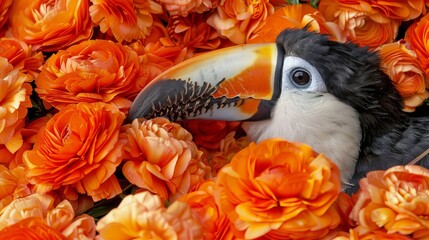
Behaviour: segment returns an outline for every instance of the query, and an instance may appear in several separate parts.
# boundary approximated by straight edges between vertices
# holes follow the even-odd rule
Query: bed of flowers
[[[383,68],[391,78],[404,100],[404,111],[413,112],[426,105],[429,68],[429,0],[322,0],[318,1],[242,0],[0,0],[0,154],[0,235],[2,239],[347,239],[429,239],[429,170],[413,165],[397,166],[385,171],[372,171],[361,181],[359,193],[349,195],[341,191],[338,167],[321,153],[317,153],[303,143],[295,143],[282,139],[270,139],[257,144],[249,141],[240,127],[241,122],[199,121],[171,122],[165,118],[125,120],[133,99],[158,74],[180,62],[202,53],[237,44],[274,41],[278,33],[285,28],[302,28],[327,34],[335,41],[350,41],[380,52]]]

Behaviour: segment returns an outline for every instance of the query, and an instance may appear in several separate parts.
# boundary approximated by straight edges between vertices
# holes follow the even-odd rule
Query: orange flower
[[[216,29],[215,29],[205,22],[210,15],[211,14],[200,14],[194,13],[187,16],[188,17],[172,16],[169,18],[169,22],[167,28],[170,37],[177,45],[182,46],[188,49],[190,53],[212,50],[216,49],[220,47],[222,42],[219,34]]]
[[[148,83],[161,73],[171,67],[178,63],[184,61],[187,57],[188,53],[187,49],[181,46],[175,46],[170,40],[162,39],[154,43],[143,44],[142,42],[135,42],[129,45],[132,48],[136,51],[139,56],[140,60],[140,64],[142,76]]]
[[[128,140],[128,142],[125,147],[124,165],[122,170],[125,177],[133,184],[157,194],[164,200],[169,199],[173,201],[179,197],[189,192],[201,182],[207,173],[208,169],[201,161],[201,153],[193,142],[191,134],[179,125],[164,118],[156,118],[149,120],[136,119],[130,124],[124,126],[123,129]]]
[[[31,194],[32,192],[29,185],[27,180],[25,177],[25,170],[23,166],[19,166],[11,170],[7,169],[4,165],[0,165],[0,211],[5,207],[10,204],[13,200],[18,198],[27,196]]]
[[[191,13],[197,13],[201,14],[201,13],[209,11],[217,7],[219,3],[220,0],[187,0],[183,1],[171,0],[158,0],[163,6],[163,8],[167,10],[171,16],[177,15],[181,16],[186,17]]]
[[[369,172],[366,177],[360,181],[360,190],[358,193],[358,198],[350,216],[358,225],[360,233],[381,229],[386,229],[388,233],[400,233],[405,235],[412,234],[413,239],[421,239],[429,237],[429,184],[429,170],[416,165],[409,165],[407,166],[396,166],[384,171],[377,171]]]
[[[179,200],[184,202],[188,204],[197,215],[200,220],[203,230],[204,239],[233,239],[234,237],[230,227],[230,222],[224,213],[221,212],[216,204],[213,196],[214,192],[215,182],[212,180],[208,180],[201,184],[198,189],[183,196]]]
[[[124,198],[117,208],[113,209],[106,215],[98,221],[96,228],[100,235],[101,239],[109,240],[110,239],[135,239],[139,238],[146,239],[202,239],[202,228],[199,220],[194,217],[189,206],[182,202],[175,202],[166,209],[158,196],[152,194],[146,191],[132,195],[129,195]]]
[[[77,43],[91,38],[93,31],[92,23],[88,12],[89,4],[89,0],[76,1],[72,0],[59,0],[55,1],[49,0],[38,0],[34,1],[22,0],[14,0],[10,12],[10,22],[9,27],[10,35],[23,41],[33,46],[33,50],[38,50],[52,52],[62,49]]]
[[[359,234],[359,232],[353,229],[349,229],[349,233],[345,233],[339,234],[336,236],[329,239],[336,240],[410,240],[413,238],[396,233],[388,233],[385,231],[377,230],[363,234]]]
[[[429,33],[429,14],[427,14],[411,25],[406,31],[405,36],[405,40],[410,46],[412,50],[414,50],[421,65],[427,76],[429,76],[429,45],[427,41],[427,37],[426,37]]]
[[[36,80],[36,90],[41,98],[59,109],[71,103],[88,102],[102,102],[111,103],[117,106],[123,111],[127,111],[130,106],[133,99],[140,91],[146,83],[146,79],[142,77],[137,53],[130,48],[107,40],[90,40],[72,46],[65,50],[60,50],[49,58],[42,67],[40,75]]]
[[[417,60],[415,52],[407,48],[407,47],[404,43],[396,42],[393,43],[382,45],[379,50],[381,58],[381,65],[385,72],[392,80],[404,101],[404,111],[411,112],[415,110],[415,108],[423,104],[423,101],[429,97],[429,93],[426,88],[425,79],[427,82],[427,86],[429,86],[429,81],[421,67],[419,61]]]
[[[36,184],[36,191],[42,193],[57,189],[63,186],[74,188],[80,193],[86,193],[96,201],[113,197],[120,193],[121,189],[114,173],[117,166],[121,163],[123,143],[119,139],[119,131],[125,115],[112,105],[101,103],[80,103],[76,105],[70,105],[62,109],[50,119],[43,130],[38,135],[33,149],[24,153],[23,161],[28,170],[27,176],[31,183]]]
[[[3,27],[8,20],[9,16],[9,10],[11,5],[13,1],[11,0],[2,0],[4,1],[0,1],[0,30],[1,28],[0,32],[2,36],[4,31],[3,32],[4,27]]]
[[[152,14],[161,14],[163,11],[162,6],[154,1],[150,0],[125,0],[121,1],[109,0],[91,0],[92,4],[89,8],[91,18],[94,23],[100,26],[100,31],[103,33],[107,33],[114,36],[115,39],[119,42],[125,41],[130,42],[134,40],[144,39],[146,36],[150,35],[151,28],[153,23],[153,19]]]
[[[75,217],[75,213],[71,204],[67,200],[63,201],[56,205],[54,202],[54,198],[48,195],[41,195],[36,193],[23,198],[16,199],[9,205],[0,212],[0,229],[4,229],[13,224],[20,222],[25,219],[38,219],[45,223],[53,229],[59,232],[68,239],[93,239],[95,236],[95,223],[93,218],[84,214],[76,218]]]
[[[38,240],[42,239],[47,240],[65,240],[66,238],[58,231],[47,225],[42,219],[34,217],[35,218],[28,218],[18,222],[5,228],[0,230],[0,234],[4,239],[27,240]]]
[[[29,80],[28,75],[19,72],[19,69],[14,69],[12,65],[8,62],[6,58],[0,57],[0,136],[0,145],[4,145],[10,153],[14,153],[21,147],[23,142],[20,130],[23,127],[25,118],[27,114],[27,108],[30,108],[32,105],[29,97],[31,93],[32,89],[30,84],[25,82]]]
[[[195,143],[199,146],[209,149],[214,150],[219,149],[221,142],[221,140],[225,138],[230,132],[235,131],[239,127],[241,123],[239,122],[218,121],[214,120],[188,120],[181,122],[182,126],[188,130],[192,134]]]
[[[319,4],[319,9],[322,13],[326,21],[337,23],[341,30],[345,33],[349,40],[361,46],[367,46],[371,48],[375,48],[383,44],[393,42],[396,38],[401,21],[400,20],[388,18],[375,9],[368,7],[361,1],[351,0],[351,4],[346,1],[338,0],[333,1],[321,0]]]
[[[237,0],[223,0],[219,5],[216,12],[212,13],[210,17],[207,19],[207,23],[214,28],[223,36],[227,38],[236,44],[241,44],[246,42],[251,36],[253,32],[259,30],[268,16],[274,13],[274,7],[270,4],[268,0],[257,0],[253,1]]]
[[[326,22],[318,10],[308,4],[298,4],[296,5],[290,5],[277,9],[272,15],[268,16],[263,26],[254,32],[250,39],[248,39],[247,43],[275,42],[277,37],[284,29],[291,28],[306,28],[310,31],[314,31],[326,34],[330,34],[333,40],[344,42],[346,38],[340,30],[338,25],[332,22]]]
[[[365,0],[363,1],[359,1],[362,8],[367,9],[373,9],[382,15],[387,18],[400,20],[403,21],[407,21],[412,20],[418,18],[421,14],[425,15],[426,11],[425,0],[401,0],[379,1],[380,0],[374,1],[369,1]],[[381,18],[378,13],[375,17]]]
[[[0,56],[8,59],[9,63],[13,65],[13,67],[21,70],[25,73],[29,73],[34,78],[36,78],[38,74],[40,66],[42,65],[44,60],[42,52],[37,52],[32,51],[31,46],[28,46],[25,42],[12,38],[0,38]],[[32,78],[28,80],[33,80]]]
[[[244,238],[251,239],[262,237],[284,239],[294,238],[319,239],[332,229],[339,225],[340,217],[332,205],[340,192],[340,180],[339,171],[335,164],[323,155],[319,155],[306,145],[292,143],[279,139],[270,139],[262,142],[257,145],[253,143],[235,155],[230,164],[221,169],[217,177],[214,196],[219,207],[228,217],[236,229],[244,233]]]

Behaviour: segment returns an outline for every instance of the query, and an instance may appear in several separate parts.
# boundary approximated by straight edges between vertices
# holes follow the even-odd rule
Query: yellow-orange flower
[[[181,122],[182,126],[188,130],[191,134],[195,143],[199,146],[209,149],[214,150],[219,149],[221,142],[221,140],[225,138],[230,132],[235,131],[239,127],[241,123],[239,122],[218,121],[214,120],[188,120]]]
[[[248,147],[237,153],[229,164],[222,168],[217,177],[214,196],[221,211],[226,214],[236,229],[244,233],[244,238],[251,239],[262,237],[282,239],[296,238],[305,239],[319,239],[325,235],[332,229],[339,225],[340,217],[332,205],[340,192],[340,179],[338,167],[323,155],[319,155],[308,146],[303,144],[292,143],[279,139],[270,139],[257,144],[251,143]]]
[[[151,194],[147,190],[133,195],[129,195],[124,198],[117,208],[113,209],[106,215],[98,221],[96,229],[99,233],[101,238],[106,240],[111,239],[113,240],[120,239],[202,239],[202,229],[199,220],[193,215],[189,206],[185,203],[178,201],[175,202],[166,209],[163,204],[159,196]]]
[[[38,135],[33,149],[24,153],[23,161],[28,170],[27,177],[31,183],[36,184],[36,190],[42,193],[57,189],[63,186],[74,188],[80,193],[86,193],[96,201],[106,198],[114,197],[122,191],[114,174],[117,166],[121,163],[123,142],[119,141],[119,132],[125,115],[112,105],[101,103],[80,103],[76,105],[70,105],[62,109],[49,120],[45,127]]]
[[[22,197],[26,197],[32,193],[31,188],[25,176],[25,170],[23,166],[19,166],[14,168],[10,170],[5,167],[4,165],[0,165],[0,211],[5,207],[10,204],[13,200]]]
[[[188,51],[192,53],[197,52],[214,50],[220,47],[222,42],[219,34],[216,29],[210,26],[206,21],[210,14],[200,14],[194,13],[187,16],[188,17],[172,16],[169,18],[169,22],[167,28],[170,38],[178,45],[188,49]]]
[[[100,26],[100,32],[107,33],[113,35],[115,39],[119,42],[125,41],[130,42],[134,40],[138,40],[143,39],[150,34],[151,29],[153,22],[152,14],[161,14],[163,11],[162,6],[156,2],[151,0],[124,0],[120,1],[110,0],[91,0],[92,4],[89,8],[91,18],[94,23]]]
[[[253,32],[257,30],[263,26],[263,23],[269,15],[273,14],[274,8],[268,0],[244,1],[246,0],[225,0],[221,1],[215,12],[207,19],[207,23],[218,31],[220,35],[227,38],[236,44],[240,44],[245,43],[249,39]]]
[[[375,1],[361,0],[359,3],[363,9],[372,9],[381,14],[377,14],[371,17],[380,18],[384,17],[386,18],[395,19],[403,21],[407,21],[418,18],[421,14],[425,15],[426,11],[425,0],[401,0],[379,1],[380,0]],[[348,1],[343,1],[346,3]]]
[[[398,233],[387,233],[386,231],[378,230],[373,231],[365,233],[366,234],[361,234],[360,235],[358,231],[354,229],[350,229],[349,232],[339,233],[334,237],[330,238],[326,238],[326,240],[330,239],[333,240],[409,240],[413,239],[409,237]]]
[[[182,1],[172,0],[157,0],[162,4],[164,9],[168,11],[171,16],[179,15],[184,17],[188,16],[188,14],[192,13],[196,13],[200,14],[204,12],[210,11],[218,6],[220,0],[186,0]]]
[[[276,38],[284,29],[291,28],[305,28],[309,31],[313,31],[330,35],[333,40],[344,42],[345,38],[344,34],[340,31],[339,27],[336,23],[330,22],[326,22],[318,10],[308,4],[298,4],[296,5],[290,5],[277,9],[272,15],[268,16],[262,27],[255,31],[247,42],[250,43],[275,42]]]
[[[0,136],[0,145],[4,144],[10,153],[14,153],[21,147],[23,142],[20,130],[23,127],[25,118],[27,114],[27,108],[30,108],[32,105],[29,97],[31,93],[32,89],[30,84],[25,82],[29,80],[29,76],[18,71],[20,70],[13,67],[6,58],[0,57]]]
[[[414,51],[408,49],[404,43],[397,42],[393,43],[385,44],[378,49],[381,57],[381,65],[386,74],[391,78],[396,88],[399,92],[404,101],[404,111],[411,112],[415,110],[415,108],[423,104],[423,101],[429,97],[429,93],[426,88],[429,84],[429,80],[424,72],[421,68],[420,64]]]
[[[358,193],[358,198],[350,216],[358,224],[359,232],[362,233],[380,229],[386,229],[388,233],[400,233],[406,235],[410,234],[415,239],[427,239],[429,236],[429,184],[429,170],[416,165],[410,165],[406,166],[396,166],[384,171],[377,171],[369,172],[366,177],[360,181],[360,190]]]
[[[189,192],[203,180],[209,169],[201,161],[201,153],[193,142],[191,134],[179,125],[164,118],[156,118],[150,120],[136,119],[130,124],[124,126],[123,130],[128,141],[125,146],[124,165],[122,169],[124,176],[133,184],[157,194],[164,200],[168,199],[172,201]]]
[[[41,195],[36,193],[23,198],[16,199],[12,202],[0,212],[0,229],[4,229],[11,225],[19,222],[25,219],[39,219],[43,222],[63,235],[67,239],[93,239],[95,236],[95,223],[93,218],[84,214],[75,218],[75,213],[71,204],[66,200],[55,205],[55,199],[49,195]]]
[[[66,238],[58,231],[47,225],[45,221],[40,218],[35,217],[33,218],[28,218],[11,225],[1,230],[0,231],[0,236],[5,239],[24,240],[65,240]]]
[[[388,18],[377,10],[370,7],[365,7],[366,5],[362,3],[364,1],[357,1],[351,0],[350,3],[347,1],[337,0],[333,1],[329,0],[321,0],[319,4],[319,10],[327,21],[337,23],[348,39],[361,46],[367,46],[371,48],[375,48],[383,44],[393,42],[396,38],[401,20]]]
[[[65,50],[61,50],[51,56],[41,68],[41,72],[36,80],[36,90],[41,98],[59,109],[71,103],[88,102],[102,102],[111,103],[117,106],[123,111],[127,111],[130,106],[133,99],[140,91],[147,82],[141,75],[139,59],[137,53],[130,48],[121,44],[112,42],[107,40],[90,40],[72,46]]]
[[[204,239],[208,240],[217,239],[234,239],[234,236],[231,230],[230,226],[231,224],[225,213],[221,212],[215,202],[214,195],[213,197],[214,192],[215,182],[212,180],[208,180],[201,184],[198,189],[183,196],[178,200],[184,202],[188,204],[197,215],[200,220],[202,227],[203,231]]]
[[[92,35],[93,31],[93,26],[89,14],[89,0],[73,1],[75,0],[59,0],[55,1],[49,0],[37,0],[33,1],[23,0],[14,0],[10,12],[10,22],[9,27],[10,35],[23,41],[33,46],[33,50],[47,51],[51,52],[66,48],[81,41],[89,39]]]
[[[36,78],[38,74],[40,66],[42,65],[44,60],[42,52],[33,52],[31,46],[29,46],[24,42],[20,40],[12,38],[0,38],[0,56],[8,59],[9,63],[13,65],[13,67],[21,70],[25,73],[29,73],[34,78]]]
[[[406,31],[405,36],[405,40],[410,46],[412,50],[414,50],[421,65],[427,76],[429,76],[429,45],[427,41],[427,36],[429,33],[429,14],[427,14],[411,25]]]

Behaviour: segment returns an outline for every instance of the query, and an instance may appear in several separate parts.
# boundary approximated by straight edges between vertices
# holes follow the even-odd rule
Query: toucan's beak
[[[225,120],[233,121],[266,119],[270,117],[271,110],[275,101],[280,95],[281,76],[284,54],[281,46],[275,43],[257,44],[239,45],[205,53],[187,60],[171,68],[160,75],[144,88],[135,99],[129,112],[129,121],[138,118],[150,118],[162,116],[168,118],[172,121],[187,119],[202,119]]]

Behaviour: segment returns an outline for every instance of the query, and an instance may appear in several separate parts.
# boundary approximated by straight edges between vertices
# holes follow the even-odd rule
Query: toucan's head
[[[298,29],[289,29],[282,32],[274,43],[240,45],[214,51],[192,58],[166,71],[149,84],[136,98],[129,112],[129,120],[136,118],[151,118],[162,115],[173,121],[183,119],[210,119],[240,121],[247,121],[243,126],[251,138],[256,141],[272,137],[282,137],[288,140],[304,142],[333,159],[343,172],[343,182],[347,182],[353,173],[361,144],[369,144],[372,138],[382,134],[401,118],[401,99],[387,75],[380,68],[378,55],[354,44],[330,41],[327,36]]]

